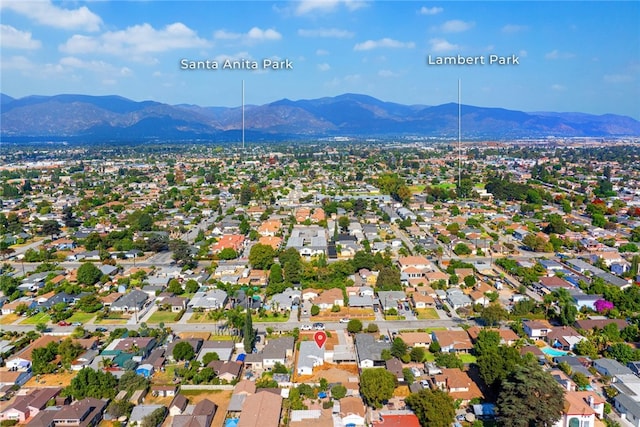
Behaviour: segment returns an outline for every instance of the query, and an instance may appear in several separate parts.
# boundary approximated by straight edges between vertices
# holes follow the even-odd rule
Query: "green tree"
[[[363,326],[362,322],[358,319],[350,319],[347,325],[347,331],[352,334],[358,333],[362,331]]]
[[[47,235],[52,237],[58,235],[61,231],[60,226],[58,222],[54,220],[47,220],[43,222],[42,227],[42,234]]]
[[[83,368],[77,373],[71,381],[70,385],[63,390],[63,394],[78,400],[84,399],[86,397],[91,397],[99,399],[113,398],[117,392],[117,379],[109,372],[96,371],[90,368]]]
[[[238,253],[232,248],[223,248],[217,255],[218,259],[223,260],[229,260],[234,259],[238,257]]]
[[[209,352],[204,355],[202,361],[203,365],[206,366],[211,362],[220,360],[218,353],[214,352]]]
[[[401,359],[407,352],[408,347],[404,341],[399,337],[397,337],[393,340],[391,348],[391,354],[395,357],[399,359]]]
[[[181,341],[175,345],[172,353],[173,357],[176,361],[189,361],[195,359],[195,353],[194,349],[189,342],[185,341]]]
[[[424,348],[420,347],[413,347],[410,352],[410,356],[412,361],[415,362],[422,362],[424,359],[426,354]]]
[[[273,248],[269,245],[259,244],[259,243],[252,246],[249,255],[249,261],[253,268],[263,270],[267,270],[273,265],[275,256],[275,252]]]
[[[437,365],[442,367],[451,368],[457,368],[463,370],[464,364],[460,358],[454,353],[440,352],[435,355],[435,360]]]
[[[376,408],[381,408],[383,403],[391,398],[395,389],[396,383],[396,377],[390,372],[383,369],[372,368],[363,370],[360,379],[360,390],[366,404]]]
[[[551,375],[534,362],[519,366],[502,382],[501,389],[497,402],[497,411],[499,420],[507,427],[551,426],[561,418],[564,406],[564,390]]]
[[[253,328],[252,323],[251,310],[247,308],[246,315],[244,324],[243,337],[243,341],[245,352],[250,353],[253,349],[254,341],[255,343],[256,332]]]
[[[457,243],[459,244],[456,244],[453,250],[456,255],[468,255],[472,252],[470,248],[466,244],[462,243]]]
[[[411,383],[415,382],[415,376],[410,368],[404,368],[402,369],[403,377],[404,381],[408,384],[413,384]]]
[[[385,266],[380,271],[376,280],[376,289],[386,291],[401,290],[402,288],[400,276],[400,272],[397,268]]]
[[[88,285],[94,285],[99,281],[102,276],[102,272],[93,264],[89,262],[85,262],[78,268],[77,275],[77,279],[78,283]]]
[[[406,404],[414,411],[422,426],[437,427],[449,427],[453,421],[455,416],[455,408],[453,399],[450,395],[443,391],[438,389],[434,390],[428,389],[424,389],[419,392],[408,396],[405,400]]]
[[[624,365],[633,360],[640,360],[638,357],[640,356],[640,351],[635,350],[625,343],[617,343],[610,346],[607,351],[608,356],[616,360]]]
[[[145,416],[142,420],[141,427],[157,427],[161,425],[166,417],[167,408],[163,406],[156,409],[148,415]]]
[[[331,388],[331,396],[332,398],[337,400],[341,399],[346,396],[347,391],[346,387],[341,384],[337,384]]]
[[[499,324],[503,320],[508,319],[508,312],[498,303],[493,303],[483,308],[480,317],[483,322],[486,326],[495,326]]]
[[[313,316],[317,316],[320,312],[320,307],[316,305],[312,305],[310,312],[311,315]]]

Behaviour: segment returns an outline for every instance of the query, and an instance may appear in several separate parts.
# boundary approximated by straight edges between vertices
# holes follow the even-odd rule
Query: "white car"
[[[303,324],[305,325],[302,325],[300,329],[304,331],[308,331],[312,330],[312,326],[308,324]]]
[[[340,323],[347,323],[351,320],[348,318],[341,318],[340,321]]]

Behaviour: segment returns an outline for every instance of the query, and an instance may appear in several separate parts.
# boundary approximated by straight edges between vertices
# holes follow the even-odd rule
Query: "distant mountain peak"
[[[30,96],[18,99],[1,94],[2,111],[0,135],[4,141],[19,140],[35,140],[57,138],[85,140],[144,140],[151,138],[173,140],[237,140],[242,124],[242,115],[239,107],[203,107],[187,104],[173,106],[153,101],[133,101],[117,95],[96,96],[76,94],[63,94],[51,96]],[[263,105],[245,105],[245,130],[255,140],[273,141],[337,136],[368,137],[395,137],[405,135],[436,137],[449,137],[457,132],[458,104],[453,102],[435,106],[407,105],[384,101],[365,94],[347,93],[332,97],[296,100],[285,98]],[[508,139],[512,138],[556,136],[588,136],[605,137],[631,135],[640,135],[640,122],[631,118],[613,114],[593,115],[582,113],[525,112],[495,107],[481,107],[464,104],[460,106],[464,138]]]

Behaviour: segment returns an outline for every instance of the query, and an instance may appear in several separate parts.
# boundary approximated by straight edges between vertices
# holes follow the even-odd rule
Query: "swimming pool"
[[[540,350],[544,353],[544,354],[553,357],[557,357],[566,355],[569,352],[565,351],[559,350],[549,347],[545,347]]]

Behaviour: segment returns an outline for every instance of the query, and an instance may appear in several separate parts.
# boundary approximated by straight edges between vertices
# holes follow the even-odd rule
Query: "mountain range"
[[[181,141],[188,140],[241,141],[242,107],[204,107],[193,105],[170,105],[153,101],[134,101],[118,96],[61,95],[49,96],[32,96],[16,99],[0,93],[0,137],[7,142],[18,142],[52,140],[79,141]],[[245,105],[245,141],[270,141],[297,140],[340,136],[358,138],[413,136],[444,138],[458,137],[458,104],[452,103],[434,106],[420,105],[406,105],[382,101],[366,95],[345,94],[334,97],[295,101],[284,99],[264,105]],[[496,108],[461,105],[461,126],[463,139],[505,139],[554,136],[559,137],[612,137],[640,135],[640,122],[630,117],[611,114],[597,115],[578,113],[526,112]]]

